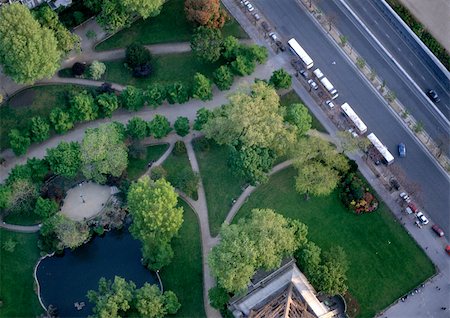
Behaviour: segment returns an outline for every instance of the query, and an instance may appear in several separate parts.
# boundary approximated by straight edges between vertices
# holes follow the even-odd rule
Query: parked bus
[[[374,146],[383,157],[386,164],[389,165],[393,163],[394,162],[394,158],[385,145],[381,143],[381,142],[376,136],[374,133],[372,133],[367,136],[367,137]]]
[[[313,67],[313,61],[311,58],[299,44],[294,38],[291,38],[288,42],[289,47],[292,52],[293,53],[301,60],[308,70],[309,69]]]
[[[348,103],[344,103],[341,107],[346,116],[350,119],[357,129],[360,134],[363,134],[367,132],[367,127],[365,124],[354,111],[350,106]]]
[[[337,91],[331,83],[324,75],[318,67],[317,69],[313,71],[313,73],[317,78],[325,89],[329,94],[331,97],[331,99],[336,99],[339,95]]]

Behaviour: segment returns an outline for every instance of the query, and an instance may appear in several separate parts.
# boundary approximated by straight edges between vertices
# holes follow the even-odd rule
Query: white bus
[[[337,91],[328,79],[327,79],[319,68],[313,71],[314,76],[315,75],[322,85],[330,95],[331,97],[331,99],[336,99],[339,95]]]
[[[350,106],[348,103],[345,103],[341,105],[341,107],[345,114],[352,122],[356,127],[360,134],[365,134],[363,133],[367,132],[367,127],[365,124],[354,111]]]
[[[367,137],[374,146],[383,157],[387,165],[389,165],[393,163],[394,162],[394,158],[392,154],[389,151],[384,144],[383,145],[379,139],[378,139],[374,133],[372,133],[367,136]]]
[[[303,62],[307,69],[309,69],[313,67],[313,61],[311,58],[299,44],[294,38],[291,38],[288,42],[291,51]]]

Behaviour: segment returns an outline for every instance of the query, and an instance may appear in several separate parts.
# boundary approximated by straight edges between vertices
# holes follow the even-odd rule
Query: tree
[[[263,148],[255,146],[249,147],[244,145],[237,148],[233,147],[232,148],[229,159],[229,164],[234,174],[245,178],[250,184],[254,185],[267,182],[268,178],[268,173],[272,167],[274,160],[276,157],[275,153],[271,150],[267,148]]]
[[[57,13],[50,8],[50,6],[40,6],[33,12],[35,17],[42,26],[47,28],[53,31],[57,41],[57,46],[60,51],[64,53],[68,53],[69,52],[80,44],[80,38],[76,34],[72,34],[59,20]]]
[[[293,126],[297,128],[297,136],[304,136],[311,128],[312,118],[308,110],[304,105],[299,103],[295,103],[288,107],[285,119],[289,123]]]
[[[222,47],[222,57],[228,61],[232,61],[235,60],[239,53],[241,46],[238,39],[232,36],[228,36],[223,40]]]
[[[329,295],[344,294],[347,290],[346,279],[346,273],[348,269],[348,263],[346,254],[342,247],[338,246],[330,250],[323,253],[323,263],[321,267],[319,282],[319,289]]]
[[[290,74],[283,69],[281,68],[279,69],[274,71],[269,81],[270,84],[274,86],[275,89],[286,89],[290,88],[292,82],[292,78]]]
[[[31,140],[34,142],[41,142],[49,138],[49,133],[50,127],[47,121],[41,117],[40,116],[36,116],[31,118]]]
[[[165,0],[122,0],[124,5],[129,12],[135,13],[139,15],[144,19],[158,15],[160,13],[162,6],[165,2]]]
[[[101,79],[101,78],[106,71],[106,65],[103,63],[96,60],[94,60],[89,67],[89,74],[90,78],[94,80],[98,80]]]
[[[44,179],[47,175],[49,171],[49,167],[47,161],[43,159],[31,158],[27,160],[26,164],[21,165],[17,165],[11,170],[7,179],[6,180],[6,184],[11,184],[15,181],[19,179],[25,179],[30,181],[37,186],[40,186]]]
[[[81,152],[79,143],[75,142],[69,142],[61,141],[56,148],[47,148],[47,154],[46,159],[48,162],[52,171],[56,174],[69,178],[74,178],[78,173],[81,167]]]
[[[78,222],[70,219],[62,214],[56,214],[53,216],[54,220],[54,229],[55,233],[60,242],[60,248],[69,248],[74,249],[82,244],[89,238],[90,234],[89,228],[86,223]]]
[[[69,113],[64,111],[60,108],[56,107],[51,111],[50,116],[50,121],[53,125],[54,128],[57,133],[63,133],[73,128],[73,121]]]
[[[177,103],[181,104],[187,102],[189,99],[189,94],[187,90],[184,85],[180,82],[174,82],[168,86],[166,91],[167,95],[167,99],[169,103],[169,104],[173,104]]]
[[[242,55],[238,55],[235,60],[231,62],[231,68],[235,74],[241,76],[250,75],[254,70],[256,66],[254,61],[250,58],[252,57]]]
[[[162,294],[160,290],[156,285],[151,285],[145,282],[144,286],[136,291],[135,302],[137,311],[141,317],[156,318],[161,318],[169,314],[175,314],[181,306],[178,301],[176,295],[171,291],[167,291]]]
[[[173,186],[179,189],[184,192],[187,196],[191,196],[197,191],[198,185],[200,179],[197,173],[193,172],[190,168],[185,168],[180,171],[177,171],[174,175],[169,175],[168,180]]]
[[[209,288],[208,295],[209,301],[212,307],[217,309],[220,310],[224,308],[230,298],[227,292],[224,288],[221,287],[216,285],[216,286],[210,289]]]
[[[156,139],[160,139],[166,136],[173,129],[170,127],[170,123],[167,118],[161,115],[157,114],[149,123],[149,129],[151,133]]]
[[[310,194],[318,196],[329,194],[336,186],[340,179],[340,174],[345,173],[348,169],[348,163],[346,158],[340,154],[326,141],[317,137],[305,137],[299,139],[293,149],[293,165],[298,171],[298,175],[296,178],[296,190],[301,193],[305,193],[306,197]]]
[[[85,135],[81,144],[81,153],[82,171],[85,177],[100,183],[104,183],[108,174],[117,177],[119,177],[126,168],[128,163],[127,152],[126,147],[123,141],[124,136],[119,131],[117,127],[113,122],[108,124],[103,124],[94,129],[90,128],[85,131]]]
[[[193,128],[198,131],[200,131],[204,128],[203,127],[213,115],[212,111],[209,110],[203,107],[203,108],[198,109],[196,113],[196,118],[194,122]]]
[[[46,219],[52,216],[57,212],[58,212],[59,208],[58,204],[53,200],[40,197],[38,197],[34,210],[35,214],[40,216],[42,219]]]
[[[120,96],[121,97],[122,105],[127,109],[132,111],[136,111],[140,109],[144,106],[144,103],[143,90],[130,85],[128,85],[122,92]]]
[[[298,250],[295,255],[297,262],[302,270],[308,277],[310,281],[316,285],[317,283],[317,278],[320,274],[319,273],[320,269],[319,267],[321,263],[321,249],[314,242],[310,241],[304,245],[304,247]]]
[[[254,44],[246,47],[241,47],[241,51],[243,51],[243,54],[251,56],[250,57],[250,58],[260,64],[264,64],[267,61],[268,57],[268,51],[266,47]]]
[[[0,185],[0,210],[7,209],[10,201],[11,193],[11,188],[9,185],[1,184]]]
[[[85,90],[84,90],[79,93],[73,95],[70,101],[72,117],[74,120],[81,121],[88,121],[96,119],[98,115],[98,107],[92,95]]]
[[[211,82],[207,77],[202,74],[198,73],[196,73],[194,77],[193,92],[193,97],[199,99],[203,101],[211,100],[213,96],[212,91],[212,86]]]
[[[127,128],[127,135],[134,139],[140,140],[143,139],[149,135],[148,126],[146,121],[139,117],[134,116],[131,120],[128,121]]]
[[[187,20],[192,22],[198,25],[214,28],[221,29],[225,23],[228,18],[227,14],[221,7],[219,0],[186,0],[184,6]]]
[[[190,129],[189,120],[187,117],[183,117],[181,116],[177,118],[174,124],[174,128],[177,134],[182,137],[186,136],[189,132]]]
[[[59,67],[59,61],[61,54],[57,46],[57,41],[52,31],[47,28],[43,27],[35,20],[27,7],[17,3],[0,7],[0,64],[2,64],[4,74],[9,75],[16,83],[27,84],[32,83],[36,80],[50,77],[56,72]]]
[[[254,146],[262,148],[268,148],[273,150],[279,155],[283,155],[290,144],[294,142],[296,138],[295,130],[287,127],[284,121],[284,109],[280,107],[279,98],[274,88],[263,82],[259,82],[251,85],[251,92],[247,93],[242,91],[234,94],[229,97],[229,104],[215,111],[214,116],[204,126],[203,130],[207,138],[214,139],[217,143],[232,145],[238,140],[244,145],[248,147]]]
[[[219,59],[221,51],[222,41],[222,36],[220,30],[208,28],[201,26],[195,30],[191,40],[191,48],[195,55],[200,59],[211,63],[215,62]]]
[[[151,55],[149,50],[142,45],[135,43],[132,44],[128,46],[127,47],[125,53],[125,61],[128,66],[129,67],[133,69],[136,67],[150,63],[151,59]]]
[[[152,248],[163,245],[164,254],[167,254],[167,250],[170,249],[170,242],[174,235],[176,235],[183,221],[183,209],[177,206],[177,195],[173,187],[166,180],[162,179],[154,181],[150,180],[148,176],[144,176],[131,185],[127,198],[129,210],[133,220],[130,230],[133,236],[141,241],[143,245],[143,254],[145,260],[154,260],[148,264],[151,269],[159,269],[168,262],[162,264],[157,261],[161,258],[155,256],[155,252],[158,253],[158,249]]]
[[[100,113],[102,117],[106,117],[111,118],[113,112],[119,108],[119,103],[118,99],[116,95],[112,93],[102,93],[104,94],[99,94],[96,99],[96,102],[99,108],[99,113]]]
[[[123,278],[115,275],[113,282],[102,277],[99,281],[98,291],[89,290],[87,294],[89,301],[95,303],[94,311],[94,317],[119,317],[130,309],[132,304],[134,294],[136,289],[136,285],[132,281],[128,282]]]
[[[214,82],[219,89],[223,91],[224,90],[228,90],[230,89],[232,85],[234,80],[234,76],[229,66],[225,65],[221,65],[213,74],[213,78]]]
[[[222,227],[220,233],[221,240],[219,244],[214,246],[208,257],[208,261],[212,274],[217,277],[218,285],[224,288],[227,292],[231,292],[235,293],[244,290],[247,286],[257,269],[262,268],[266,270],[274,269],[279,266],[283,258],[291,254],[299,247],[298,243],[300,240],[296,238],[298,226],[292,227],[289,220],[269,209],[253,209],[250,218],[242,219],[236,224],[229,225],[225,223]]]
[[[166,97],[166,92],[165,88],[161,85],[156,83],[146,89],[145,94],[145,98],[147,102],[150,106],[156,107],[161,105]]]
[[[12,182],[9,186],[10,192],[7,203],[6,209],[13,213],[28,213],[33,210],[33,205],[38,193],[36,185],[32,181],[28,179],[17,179]]]
[[[10,145],[15,155],[19,156],[25,154],[27,151],[31,143],[31,140],[28,135],[28,132],[23,133],[21,132],[17,129],[12,129],[8,135],[10,140]]]

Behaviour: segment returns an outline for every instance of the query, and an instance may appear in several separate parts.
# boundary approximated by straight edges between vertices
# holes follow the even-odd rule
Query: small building
[[[298,268],[293,259],[288,259],[283,262],[280,268],[270,272],[258,271],[252,279],[246,294],[234,297],[229,301],[228,308],[236,318],[242,318],[246,317],[253,318],[328,318],[337,317],[339,313],[338,310],[331,310],[317,298],[315,290]]]
[[[69,6],[72,4],[72,0],[0,0],[0,6],[3,5],[15,3],[20,3],[27,6],[30,10],[44,3],[48,3],[49,6],[54,10],[62,6],[65,7]]]

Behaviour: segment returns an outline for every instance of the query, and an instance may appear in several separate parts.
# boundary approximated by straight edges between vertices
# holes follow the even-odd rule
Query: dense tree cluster
[[[228,17],[219,0],[185,0],[185,11],[187,20],[192,22],[197,25],[204,26],[211,28],[215,28],[219,29],[223,27],[228,18]]]
[[[95,304],[93,317],[114,317],[129,316],[129,313],[134,312],[140,317],[161,318],[169,314],[175,314],[181,306],[175,294],[171,291],[166,291],[162,293],[158,286],[145,283],[141,288],[137,288],[133,281],[126,281],[123,277],[115,276],[113,281],[100,278],[97,291],[89,290],[87,294],[88,299]]]

